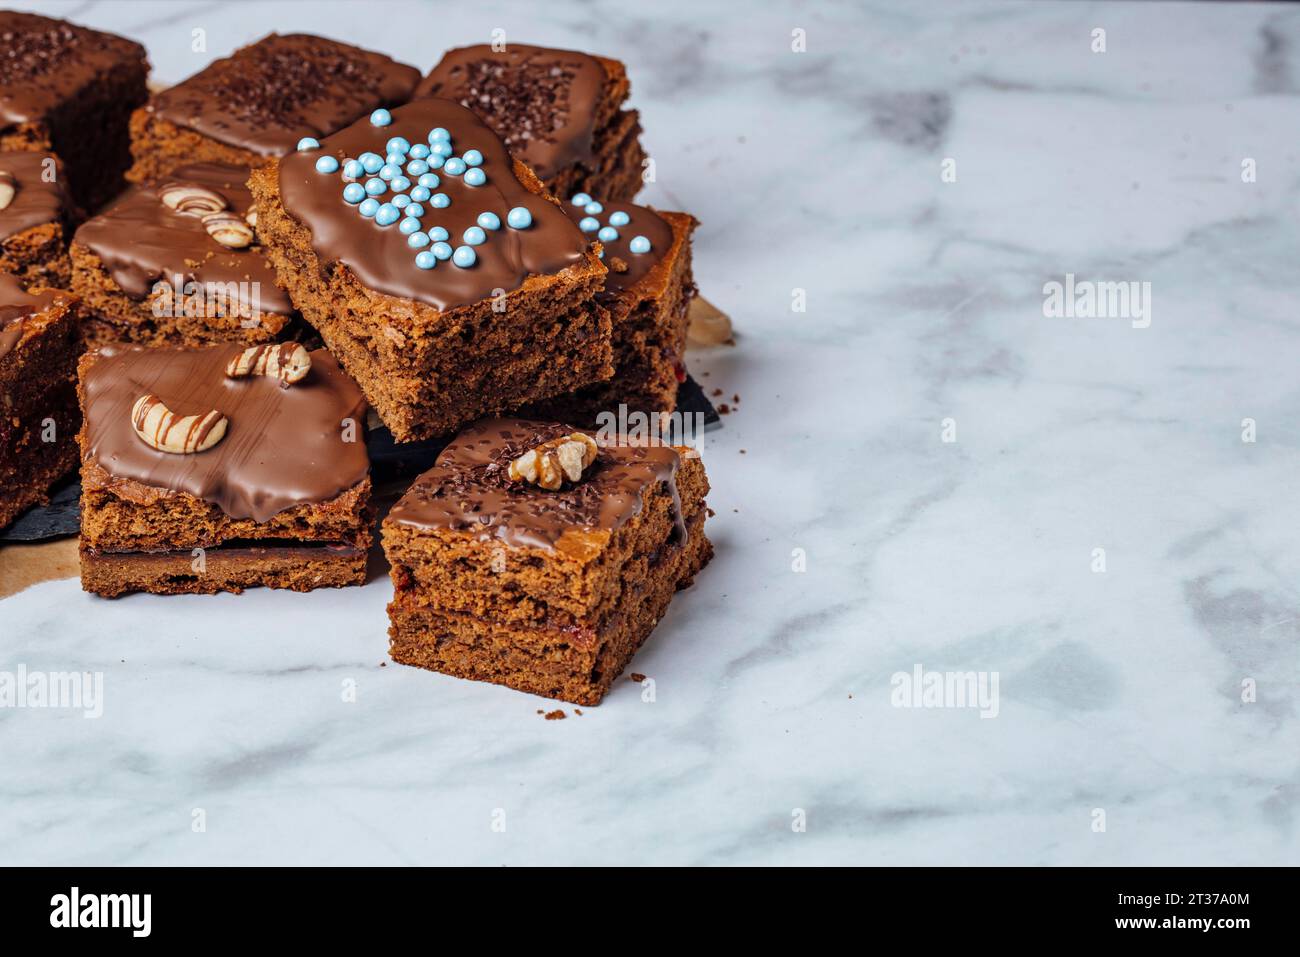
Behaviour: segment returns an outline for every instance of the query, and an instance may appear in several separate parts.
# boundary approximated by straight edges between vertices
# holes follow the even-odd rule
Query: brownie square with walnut
[[[505,141],[511,153],[531,167],[553,195],[564,197],[583,191],[617,200],[631,199],[641,188],[645,156],[639,141],[640,127],[637,110],[621,110],[631,88],[624,65],[616,60],[579,52],[510,43],[502,51],[485,44],[450,50],[422,82],[415,95],[449,98],[477,112]]]
[[[25,293],[15,276],[0,273],[0,529],[6,526],[28,507],[48,501],[50,487],[76,467],[76,435],[80,422],[76,396],[76,366],[81,349],[76,298],[65,291],[37,288]]]
[[[565,212],[588,234],[597,236],[602,244],[602,258],[608,269],[604,289],[596,298],[611,312],[615,371],[610,379],[525,407],[523,414],[594,426],[602,412],[619,416],[619,407],[651,414],[674,412],[679,384],[685,379],[684,356],[690,306],[696,294],[692,273],[691,234],[699,224],[690,214],[655,210],[627,203],[594,201],[588,194],[578,194],[564,201]]]
[[[562,424],[514,419],[483,420],[461,433],[391,510],[381,529],[394,587],[390,615],[390,653],[395,661],[585,705],[597,705],[666,611],[675,591],[688,586],[712,555],[712,547],[704,532],[708,484],[701,459],[693,449],[654,444],[622,445],[618,436],[598,448],[591,437]]]
[[[195,164],[178,168],[165,178],[134,187],[78,229],[71,247],[73,270],[72,287],[86,302],[86,336],[92,344],[118,341],[144,344],[197,346],[222,342],[262,343],[278,339],[296,312],[287,295],[277,286],[275,273],[257,240],[246,168],[212,164]]]
[[[133,590],[160,594],[234,592],[258,585],[296,590],[364,583],[373,517],[364,430],[365,404],[359,390],[324,350],[309,353],[300,345],[288,343],[250,347],[224,346],[193,350],[109,345],[81,359],[79,391],[85,421],[80,435],[82,492],[81,575],[84,589],[110,598]]]
[[[362,121],[322,142],[254,172],[250,182],[258,207],[258,230],[291,300],[359,384],[397,442],[448,434],[469,421],[607,378],[612,372],[609,314],[595,299],[606,274],[595,248],[523,164],[511,159],[499,137],[470,111],[448,100],[426,99]]]
[[[177,167],[197,162],[211,162],[254,167],[294,149],[302,137],[323,138],[377,109],[407,102],[419,80],[419,71],[379,53],[309,34],[269,35],[214,62],[196,75],[152,96],[131,118],[131,149],[135,161],[127,177],[137,182],[163,176]]]
[[[80,206],[91,212],[122,189],[122,176],[130,162],[129,122],[132,111],[147,100],[148,63],[143,46],[127,39],[47,17],[10,11],[0,11],[0,119],[0,151],[55,152],[67,166],[72,192]]]
[[[81,215],[68,190],[63,166],[53,154],[33,152],[0,152],[0,272],[15,275],[24,286],[68,287],[70,280],[69,240]]]

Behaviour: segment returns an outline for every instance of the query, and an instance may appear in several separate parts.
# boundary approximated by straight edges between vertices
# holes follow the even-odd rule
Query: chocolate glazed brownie
[[[135,590],[164,594],[238,591],[257,585],[298,590],[363,583],[371,529],[369,465],[364,436],[365,403],[358,389],[324,350],[309,353],[298,344],[227,346],[195,350],[107,346],[82,358],[79,391],[86,419],[80,436],[82,456],[81,570],[84,589],[109,597]]]
[[[71,249],[74,288],[87,305],[86,336],[91,343],[126,341],[152,345],[201,345],[229,341],[256,343],[277,339],[295,313],[290,299],[277,285],[275,274],[257,241],[251,196],[246,185],[249,169],[215,164],[195,164],[178,168],[165,178],[132,188],[99,215],[87,221],[77,231]]]
[[[620,109],[631,90],[625,67],[619,61],[572,51],[508,43],[500,52],[487,44],[450,50],[417,88],[415,97],[445,97],[475,111],[504,139],[510,152],[531,167],[553,195],[564,197],[584,191],[618,200],[631,199],[640,190],[645,156],[639,141],[638,111]]]
[[[156,95],[131,118],[133,165],[127,177],[137,182],[165,175],[177,166],[203,161],[253,167],[293,150],[302,137],[326,137],[378,108],[407,102],[419,80],[419,72],[382,54],[307,34],[271,35],[214,62],[198,74]]]
[[[259,230],[281,282],[300,311],[357,381],[398,442],[450,433],[469,421],[608,377],[612,373],[609,314],[594,300],[606,272],[593,245],[544,191],[530,170],[510,157],[500,139],[471,112],[447,100],[429,99],[375,114],[315,146],[308,145],[268,168],[255,170],[249,182],[258,204]]]
[[[512,419],[483,420],[460,434],[390,512],[383,525],[383,541],[394,585],[390,614],[390,653],[396,661],[587,705],[597,704],[662,617],[675,591],[688,585],[713,552],[704,530],[708,485],[701,459],[693,450],[654,444],[597,446],[591,437],[561,424]]]
[[[67,288],[70,280],[70,266],[67,246],[80,214],[66,186],[66,177],[62,165],[53,154],[33,152],[2,152],[0,156],[0,272],[15,275],[24,286],[40,285]]]
[[[0,151],[56,152],[67,166],[71,187],[79,205],[92,212],[121,189],[123,173],[129,163],[129,119],[132,111],[146,101],[148,64],[143,47],[127,39],[37,15],[0,10]]]
[[[15,276],[0,274],[0,529],[6,526],[29,506],[47,501],[49,489],[56,481],[76,467],[75,437],[80,421],[75,392],[77,358],[81,351],[76,298],[68,293],[46,288],[24,292]]]

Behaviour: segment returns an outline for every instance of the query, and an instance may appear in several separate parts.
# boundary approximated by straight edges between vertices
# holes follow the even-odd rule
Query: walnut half
[[[549,491],[559,490],[566,478],[575,483],[581,479],[584,471],[596,460],[598,447],[595,441],[585,433],[576,432],[569,435],[556,438],[535,447],[512,461],[508,469],[508,476],[513,481],[533,483]]]

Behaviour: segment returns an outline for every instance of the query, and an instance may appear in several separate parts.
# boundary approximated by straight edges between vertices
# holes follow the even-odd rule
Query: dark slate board
[[[49,505],[29,509],[0,533],[0,542],[30,542],[77,535],[79,531],[79,510],[80,482],[73,476],[62,481],[53,491]],[[403,480],[409,481],[432,466],[437,455],[448,442],[443,439],[412,443],[396,444],[387,428],[368,429],[367,444],[376,486]],[[697,382],[689,376],[679,387],[677,402],[678,410],[683,413],[703,413],[706,431],[721,426],[720,417]]]

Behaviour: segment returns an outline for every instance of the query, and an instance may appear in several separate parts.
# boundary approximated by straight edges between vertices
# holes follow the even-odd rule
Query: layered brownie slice
[[[699,222],[687,213],[657,211],[633,204],[597,201],[582,192],[563,202],[566,212],[582,231],[601,240],[603,260],[608,269],[604,290],[597,299],[611,311],[615,370],[611,379],[526,407],[525,414],[592,426],[602,413],[620,415],[620,407],[649,414],[674,412],[678,386],[685,377],[684,355],[690,305],[696,294],[691,265],[691,234]]]
[[[713,552],[704,531],[708,485],[702,463],[694,450],[663,445],[603,445],[563,424],[496,418],[477,423],[457,437],[389,513],[381,532],[395,590],[390,608],[390,653],[395,661],[586,705],[597,704],[662,617],[675,591],[688,585]]]
[[[430,99],[374,114],[312,148],[304,149],[253,173],[250,183],[258,206],[259,233],[293,302],[359,384],[397,441],[408,441],[448,434],[467,422],[606,378],[612,373],[609,314],[594,300],[606,273],[594,245],[549,196],[527,166],[511,159],[501,140],[471,112],[448,100]]]
[[[80,214],[68,191],[63,166],[54,155],[35,152],[2,152],[0,156],[0,272],[15,275],[24,286],[46,286],[67,288],[70,280],[68,244]]]
[[[76,435],[80,421],[76,397],[77,360],[81,350],[76,297],[64,291],[38,288],[25,292],[16,277],[0,273],[0,529],[6,526],[31,505],[46,503],[51,486],[76,467]]]
[[[419,86],[416,97],[433,96],[451,99],[475,111],[503,138],[512,154],[530,166],[554,196],[567,196],[583,191],[617,200],[632,199],[640,189],[645,156],[639,141],[640,128],[637,111],[620,109],[631,90],[625,67],[620,61],[571,51],[508,43],[503,51],[486,44],[450,50]]]
[[[67,166],[71,189],[80,206],[93,211],[123,188],[122,177],[130,161],[129,128],[131,113],[147,100],[148,63],[143,46],[127,39],[37,15],[0,10],[0,45],[5,53],[0,58],[0,151],[55,152]]]
[[[212,164],[182,166],[160,180],[133,187],[107,209],[80,226],[70,249],[73,268],[72,288],[83,298],[87,308],[86,335],[91,344],[119,341],[155,345],[201,345],[228,342],[261,343],[277,339],[295,313],[291,302],[281,288],[257,238],[251,196],[246,185],[248,168]]]
[[[109,597],[137,590],[160,594],[234,592],[258,585],[297,590],[364,583],[372,520],[369,467],[364,434],[365,404],[359,390],[324,350],[309,352],[296,343],[240,348],[236,346],[183,349],[107,346],[81,359],[79,393],[85,420],[81,433],[82,522],[80,548],[83,589]]]
[[[419,71],[381,54],[321,37],[302,34],[270,35],[219,60],[185,81],[156,94],[131,118],[131,150],[135,161],[127,177],[138,182],[165,175],[177,167],[201,161],[252,167],[293,150],[303,137],[323,138],[381,107],[388,107],[408,101],[419,79]]]

